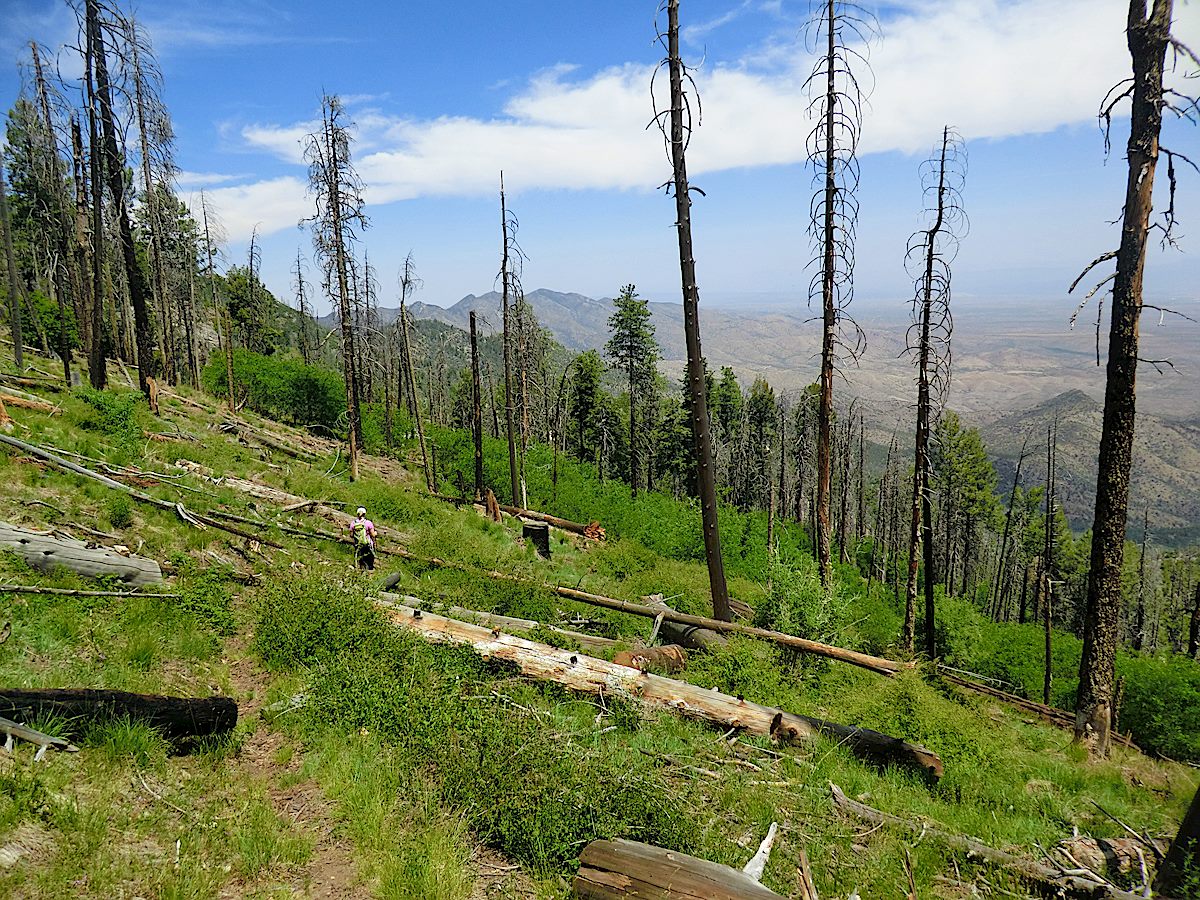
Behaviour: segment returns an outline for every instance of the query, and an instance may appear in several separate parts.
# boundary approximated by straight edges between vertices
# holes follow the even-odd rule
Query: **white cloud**
[[[241,175],[181,171],[176,174],[175,181],[179,188],[186,191],[208,188],[217,185],[225,184],[245,178],[247,176]]]
[[[901,1],[883,24],[884,39],[869,51],[876,87],[864,114],[862,152],[919,151],[931,146],[945,123],[956,125],[968,140],[1043,132],[1065,125],[1093,120],[1102,94],[1128,71],[1123,0],[946,0],[936,5]],[[449,116],[422,120],[399,118],[368,108],[357,113],[356,165],[367,186],[367,201],[377,204],[430,195],[474,195],[495,192],[501,168],[511,189],[652,189],[670,174],[659,133],[649,129],[648,66],[625,64],[580,79],[569,65],[541,72],[505,104],[502,116],[488,119]],[[703,120],[689,148],[689,171],[698,175],[723,169],[797,163],[805,157],[805,138],[811,126],[802,87],[813,60],[791,35],[760,46],[738,63],[713,65],[695,72],[703,103]],[[294,224],[307,203],[301,178],[276,178],[260,184],[212,191],[233,236],[246,235],[257,220],[265,233]],[[254,124],[240,131],[247,144],[296,166],[303,163],[301,143],[315,123],[283,125]],[[1190,5],[1177,12],[1175,34],[1196,43],[1200,9]]]
[[[248,239],[253,229],[258,226],[259,233],[264,235],[282,230],[287,227],[297,227],[302,219],[313,214],[316,206],[307,195],[307,181],[296,177],[284,176],[247,185],[222,187],[205,192],[205,196],[217,214],[229,239],[234,242]],[[194,217],[200,217],[199,194],[194,194],[188,201]]]

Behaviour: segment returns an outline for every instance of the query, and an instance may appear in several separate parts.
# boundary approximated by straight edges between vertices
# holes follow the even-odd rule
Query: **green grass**
[[[372,586],[353,573],[348,548],[263,530],[286,549],[259,554],[231,535],[188,527],[172,512],[134,503],[126,512],[109,488],[16,461],[0,453],[0,496],[19,521],[38,528],[72,521],[115,530],[128,547],[167,563],[178,600],[3,595],[13,635],[0,649],[0,678],[13,685],[102,687],[200,696],[233,690],[232,666],[257,673],[242,701],[265,705],[303,693],[307,701],[268,724],[246,716],[234,734],[178,757],[145,727],[116,721],[82,736],[79,755],[52,755],[35,766],[28,745],[0,761],[0,845],[19,838],[31,847],[23,862],[0,873],[0,894],[39,897],[282,895],[304,881],[316,849],[313,833],[272,804],[274,793],[316,783],[335,839],[354,847],[354,876],[374,897],[462,899],[476,887],[476,855],[484,844],[523,867],[539,897],[560,897],[587,840],[622,835],[742,867],[773,820],[783,827],[765,881],[783,895],[794,891],[799,848],[810,856],[823,895],[903,896],[905,835],[840,819],[830,809],[829,781],[878,808],[1032,856],[1073,831],[1113,837],[1121,832],[1091,801],[1142,831],[1171,834],[1196,786],[1191,770],[1118,750],[1109,761],[1086,761],[1064,733],[981,699],[950,696],[916,674],[893,680],[741,638],[715,654],[693,654],[684,679],[799,713],[876,728],[926,745],[943,756],[947,774],[934,786],[908,772],[871,766],[831,740],[784,748],[747,736],[727,743],[714,728],[665,714],[646,715],[629,701],[582,696],[527,680],[468,651],[428,645],[387,625],[365,600]],[[630,599],[661,592],[680,610],[706,613],[709,595],[696,507],[658,494],[632,500],[620,484],[598,485],[585,468],[563,460],[556,498],[544,448],[531,455],[531,504],[578,520],[601,520],[611,540],[588,546],[556,534],[549,564],[518,544],[513,523],[495,524],[368,472],[358,484],[336,477],[333,454],[310,466],[215,437],[213,416],[167,403],[158,421],[131,394],[98,400],[83,393],[64,396],[62,416],[19,415],[36,441],[164,473],[178,457],[333,503],[364,504],[390,540],[421,554]],[[788,525],[780,566],[768,567],[763,516],[722,510],[728,571],[734,595],[755,605],[763,622],[873,652],[894,653],[900,613],[889,593],[866,590],[854,567],[837,567],[839,588],[832,601],[815,589],[804,534]],[[383,557],[378,575],[399,571],[398,589],[434,600],[556,624],[581,616],[627,643],[649,635],[650,621],[570,602],[541,587]],[[964,660],[987,653],[1023,684],[1041,672],[1015,631],[990,631],[970,606],[944,605],[947,645]],[[187,477],[196,494],[158,483],[145,491],[203,512],[217,505],[249,518],[276,513],[228,487]],[[911,850],[919,896],[941,896],[936,878],[958,871],[969,882],[982,870],[927,838]],[[66,573],[42,576],[0,555],[0,580],[70,587],[97,586]],[[462,437],[438,432],[439,458],[449,480],[459,462]],[[1196,729],[1143,699],[1148,729]],[[508,481],[501,444],[489,444],[487,464],[494,484]],[[169,424],[204,440],[150,441],[143,433]],[[1191,691],[1190,668],[1171,672],[1171,697]],[[260,772],[246,769],[268,737],[274,746]],[[985,872],[998,888],[1019,889],[1004,872]],[[1071,666],[1072,647],[1061,641],[1062,673]],[[1150,685],[1159,675],[1128,669]],[[54,734],[68,723],[42,722]]]

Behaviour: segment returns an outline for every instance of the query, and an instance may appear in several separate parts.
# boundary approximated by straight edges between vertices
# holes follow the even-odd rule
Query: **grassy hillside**
[[[293,434],[319,458],[308,464],[218,431],[214,399],[194,397],[209,412],[165,396],[159,419],[130,391],[42,393],[62,410],[56,415],[12,409],[17,439],[90,457],[85,465],[136,468],[140,489],[198,512],[235,514],[263,524],[249,527],[284,549],[187,524],[171,511],[138,504],[99,484],[49,468],[7,447],[0,449],[0,506],[6,521],[126,546],[163,563],[174,599],[77,597],[0,592],[13,633],[0,648],[0,670],[10,685],[104,687],[195,695],[230,694],[240,702],[241,722],[232,736],[180,755],[145,727],[114,721],[80,735],[81,752],[34,761],[28,744],[0,759],[0,858],[0,894],[32,897],[334,896],[403,898],[564,897],[580,849],[593,838],[624,835],[742,867],[773,820],[782,831],[764,881],[785,896],[795,891],[799,849],[808,852],[822,896],[895,897],[908,891],[907,857],[920,897],[966,897],[974,887],[1025,893],[1009,873],[977,865],[927,839],[842,818],[830,804],[829,782],[877,808],[1033,857],[1073,833],[1118,838],[1122,828],[1095,806],[1154,836],[1172,834],[1197,783],[1192,769],[1118,749],[1111,760],[1089,762],[1064,732],[912,674],[893,680],[740,638],[718,653],[693,655],[681,678],[783,709],[879,729],[939,752],[947,772],[935,786],[906,771],[873,767],[831,740],[791,749],[663,714],[646,716],[628,703],[580,696],[518,677],[510,667],[398,632],[369,601],[374,585],[354,572],[346,545],[280,531],[273,523],[331,531],[332,524],[302,510],[289,511],[174,467],[178,458],[334,505],[367,505],[387,547],[629,599],[660,592],[685,611],[704,612],[707,587],[696,508],[655,494],[632,503],[621,484],[597,484],[585,468],[563,463],[555,489],[544,450],[530,457],[531,502],[574,519],[602,521],[610,539],[599,546],[555,533],[552,562],[540,560],[519,539],[520,529],[428,497],[397,461],[368,458],[361,482],[347,483],[335,444]],[[887,652],[899,626],[894,602],[845,567],[832,600],[821,597],[801,533],[786,532],[781,564],[767,564],[762,517],[726,514],[723,521],[732,591],[773,624],[874,652]],[[376,576],[395,574],[399,590],[425,599],[555,623],[580,622],[629,642],[648,636],[651,622],[566,601],[543,588],[384,556]],[[84,587],[75,575],[40,575],[4,554],[2,583]],[[435,434],[447,486],[466,451],[461,434]],[[488,445],[488,471],[502,484],[506,474],[499,444]],[[946,624],[965,646],[974,626],[965,611]],[[288,435],[288,428],[247,415],[251,423]],[[69,724],[45,720],[37,725],[54,734]]]

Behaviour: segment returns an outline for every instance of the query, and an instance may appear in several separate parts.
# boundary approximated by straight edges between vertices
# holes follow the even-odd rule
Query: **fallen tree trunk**
[[[592,526],[579,523],[525,508],[497,503],[497,507],[507,515],[545,523],[566,531],[596,540],[595,531]],[[433,497],[459,506],[466,505],[474,505],[487,511],[484,503],[475,503],[471,500],[434,493]]]
[[[726,728],[734,728],[790,744],[805,744],[823,734],[847,745],[854,753],[877,764],[895,764],[914,768],[930,777],[939,778],[943,771],[941,759],[930,750],[872,730],[837,724],[756,704],[687,683],[500,633],[477,626],[413,609],[393,606],[383,608],[390,620],[435,642],[468,644],[484,657],[513,662],[524,674],[535,679],[557,683],[585,693],[623,696],[651,709],[668,710]]]
[[[353,516],[335,508],[258,482],[233,476],[216,476],[211,469],[186,459],[177,459],[174,464],[178,468],[184,469],[202,480],[215,484],[228,486],[241,492],[281,507],[291,506],[295,508],[310,507],[315,512],[339,525],[346,525],[353,521]]]
[[[69,720],[68,730],[73,734],[79,733],[84,725],[124,718],[143,723],[158,730],[167,740],[176,741],[226,732],[236,727],[238,710],[236,702],[228,697],[187,698],[129,693],[120,691],[84,689],[0,689],[0,716],[19,719],[30,719],[50,715]]]
[[[837,786],[831,783],[830,788],[835,807],[843,812],[869,823],[895,827],[913,834],[932,837],[953,850],[964,853],[968,858],[978,860],[1011,870],[1026,880],[1057,893],[1065,892],[1073,896],[1084,898],[1113,898],[1117,900],[1141,900],[1141,895],[1123,891],[1089,870],[1055,868],[1027,858],[1023,858],[994,848],[972,838],[930,828],[924,823],[914,822],[881,811],[851,799]]]
[[[181,503],[174,503],[156,498],[106,476],[74,463],[44,449],[21,441],[4,434],[0,434],[0,442],[8,444],[47,462],[64,471],[68,471],[99,482],[104,485],[127,494],[140,502],[174,512],[183,520],[198,527],[210,526],[240,537],[261,540],[247,535],[243,532],[201,514],[192,513]],[[279,548],[279,545],[264,540],[263,543]]]
[[[766,888],[749,875],[730,867],[652,845],[621,839],[613,841],[597,840],[587,845],[580,855],[580,868],[573,882],[574,895],[582,900],[620,900],[633,897],[661,900],[783,900],[780,895]]]
[[[0,594],[9,593],[20,593],[71,596],[102,597],[138,597],[158,599],[179,599],[181,595],[174,593],[154,593],[123,591],[105,591],[68,589],[38,586],[20,585],[0,585]]]
[[[61,411],[55,406],[45,401],[26,394],[10,390],[0,393],[0,401],[11,407],[52,414],[57,414]]]
[[[227,419],[219,424],[222,431],[234,433],[240,438],[257,442],[271,449],[284,453],[289,456],[309,462],[314,461],[320,457],[306,449],[289,445],[282,440],[271,435],[244,422]]]
[[[586,651],[604,651],[619,648],[627,643],[612,639],[571,631],[552,625],[529,620],[478,611],[456,606],[439,607],[439,612],[450,618],[485,626],[511,631],[531,632],[537,629],[549,631],[579,643]],[[423,609],[429,605],[420,598],[387,592],[381,592],[384,605],[397,605],[417,609]]]
[[[706,650],[720,649],[728,644],[728,639],[722,634],[699,626],[683,624],[665,619],[665,614],[676,612],[666,604],[662,595],[652,595],[643,598],[647,606],[662,611],[663,618],[659,621],[659,632],[667,637],[672,642],[691,649]]]
[[[18,554],[33,568],[48,573],[59,567],[88,577],[115,576],[131,587],[159,583],[163,580],[161,569],[157,561],[139,556],[126,556],[105,547],[90,547],[82,541],[26,529],[0,521],[0,545]]]
[[[849,650],[787,634],[740,623],[724,621],[680,613],[666,607],[660,608],[607,597],[560,586],[550,586],[558,596],[648,618],[662,617],[664,622],[671,622],[716,632],[752,636],[801,651],[849,663],[891,677],[903,670],[913,668],[912,663],[902,663]]]
[[[938,672],[939,676],[959,688],[990,697],[1037,716],[1050,723],[1073,732],[1075,727],[1075,717],[1073,713],[1027,699],[978,682],[972,681],[946,671],[944,667],[939,667]],[[1146,753],[1127,736],[1114,731],[1110,736],[1112,740],[1140,753]]]

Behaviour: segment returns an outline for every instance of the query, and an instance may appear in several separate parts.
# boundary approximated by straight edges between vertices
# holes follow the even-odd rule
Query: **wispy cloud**
[[[1094,119],[1100,95],[1129,70],[1123,38],[1124,12],[1119,0],[947,0],[937,4],[893,3],[884,26],[886,37],[869,52],[876,88],[864,115],[862,150],[915,152],[931,146],[945,123],[955,124],[969,140],[1037,133]],[[582,78],[569,66],[554,67],[532,78],[490,119],[450,116],[416,120],[364,109],[357,116],[356,162],[371,204],[387,203],[421,196],[491,194],[501,168],[511,189],[653,189],[669,173],[660,134],[646,127],[651,115],[647,97],[650,68],[626,63]],[[703,123],[693,136],[688,169],[698,175],[728,169],[798,163],[805,158],[805,140],[811,126],[802,87],[813,61],[793,33],[789,42],[776,41],[734,61],[701,69],[695,74],[703,100]],[[264,233],[295,224],[304,182],[298,178],[270,180],[259,194],[248,188],[228,188],[221,202],[255,204],[254,215],[226,211],[231,236],[241,235],[237,222],[261,221]],[[245,125],[239,132],[246,145],[292,165],[303,164],[301,143],[315,123]],[[1187,41],[1200,29],[1200,10],[1191,5],[1177,15],[1176,32]],[[744,3],[702,27],[717,27],[746,8]],[[282,202],[278,213],[262,203],[267,195]]]
[[[246,179],[247,175],[209,173],[181,171],[176,174],[175,181],[179,188],[186,191],[208,188],[232,182]]]

